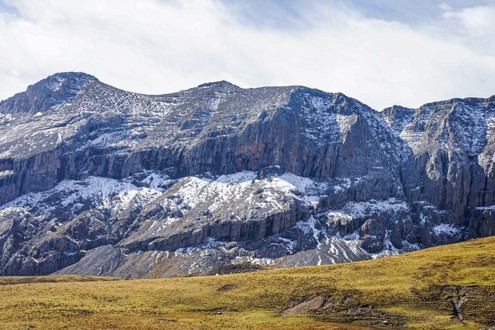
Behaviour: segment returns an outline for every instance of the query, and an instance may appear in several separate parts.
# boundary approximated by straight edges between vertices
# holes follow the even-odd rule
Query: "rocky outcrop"
[[[377,112],[356,100],[339,93],[333,94],[298,86],[243,89],[224,81],[206,84],[173,94],[150,96],[131,93],[111,87],[84,73],[63,73],[48,77],[0,104],[0,275],[48,274],[55,272],[126,276],[171,276],[211,272],[224,266],[249,263],[264,266],[284,267],[359,260],[494,234],[495,186],[493,164],[495,145],[495,99],[457,99],[427,104],[415,110],[396,106]]]
[[[394,158],[394,140],[376,114],[366,106],[341,94],[329,94],[300,87],[270,88],[243,90],[227,83],[210,84],[174,95],[148,98],[162,106],[154,119],[143,116],[148,109],[139,108],[139,116],[133,113],[135,108],[144,107],[144,101],[90,79],[76,96],[71,95],[67,104],[47,110],[46,106],[23,111],[12,106],[22,107],[25,102],[4,101],[0,106],[0,113],[37,113],[47,124],[32,123],[5,141],[0,150],[5,153],[3,169],[13,171],[13,175],[4,187],[14,184],[11,188],[5,188],[4,202],[28,192],[47,190],[63,179],[81,179],[88,175],[121,178],[146,170],[162,170],[168,167],[174,176],[178,177],[209,172],[220,174],[249,170],[258,171],[266,167],[278,165],[295,174],[307,177],[356,177],[378,172],[383,176],[398,179],[399,169]],[[93,93],[106,94],[117,102],[112,109],[104,100],[103,105],[90,99]],[[56,78],[50,77],[27,90],[45,90],[43,86],[66,75]],[[27,93],[13,98],[29,99],[29,103],[38,104],[37,94]],[[38,133],[28,139],[25,134],[35,129]],[[100,107],[110,109],[106,112],[94,111]],[[283,138],[290,131],[291,139]],[[389,171],[377,171],[386,167]]]

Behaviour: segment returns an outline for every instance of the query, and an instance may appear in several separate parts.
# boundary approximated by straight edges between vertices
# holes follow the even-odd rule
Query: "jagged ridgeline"
[[[151,277],[203,274],[269,267],[290,267],[362,260],[495,234],[495,185],[493,168],[495,147],[495,97],[458,99],[427,104],[415,110],[396,106],[378,112],[350,97],[297,86],[243,89],[224,81],[206,84],[173,94],[150,96],[118,90],[84,73],[61,73],[50,76],[0,104],[0,275],[79,274]]]

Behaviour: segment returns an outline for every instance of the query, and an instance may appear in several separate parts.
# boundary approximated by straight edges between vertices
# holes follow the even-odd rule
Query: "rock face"
[[[154,277],[209,273],[224,266],[249,264],[284,267],[353,261],[389,255],[436,245],[495,234],[495,174],[493,169],[495,146],[495,97],[484,99],[457,99],[427,104],[415,110],[397,106],[378,112],[352,98],[297,86],[243,89],[224,81],[206,84],[173,94],[153,96],[130,93],[107,85],[84,73],[62,73],[48,77],[0,104],[0,275],[83,274],[137,277]]]

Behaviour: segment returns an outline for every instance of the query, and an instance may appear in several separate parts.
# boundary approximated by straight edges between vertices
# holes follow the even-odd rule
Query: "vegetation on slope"
[[[440,329],[481,329],[495,326],[495,236],[378,260],[337,265],[273,270],[219,276],[148,280],[132,280],[78,277],[0,278],[0,329],[52,328],[103,329],[161,329],[276,328],[283,329],[300,328],[323,329],[402,328]]]

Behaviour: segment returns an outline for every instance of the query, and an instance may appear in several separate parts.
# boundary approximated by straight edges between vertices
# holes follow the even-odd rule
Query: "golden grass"
[[[477,329],[495,325],[495,237],[439,247],[379,260],[327,266],[272,270],[232,275],[148,280],[130,280],[76,276],[12,277],[0,278],[0,329],[252,329],[361,329],[373,327],[436,329]],[[282,317],[279,313],[288,307],[293,299],[314,294],[324,295],[330,301],[340,304],[340,310],[321,309],[302,316]],[[446,286],[458,288],[468,287],[468,301],[463,305],[464,325],[454,322],[449,293],[443,291]],[[348,314],[345,307],[372,306],[373,313],[358,315]]]

